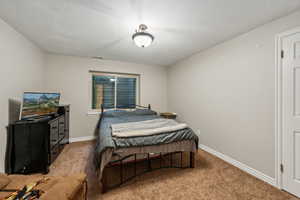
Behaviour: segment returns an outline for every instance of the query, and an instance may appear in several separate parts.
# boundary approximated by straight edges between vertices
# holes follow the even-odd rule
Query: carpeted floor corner
[[[300,200],[285,192],[279,190],[268,184],[263,182],[216,157],[200,149],[196,155],[196,168],[192,169],[163,169],[154,171],[143,175],[136,178],[132,181],[118,188],[112,190],[104,194],[101,194],[101,187],[97,181],[92,162],[94,142],[79,142],[67,145],[59,157],[53,164],[50,169],[50,175],[67,175],[80,172],[85,172],[88,176],[88,199],[95,200],[169,200],[167,199],[178,200],[186,199],[193,200]]]

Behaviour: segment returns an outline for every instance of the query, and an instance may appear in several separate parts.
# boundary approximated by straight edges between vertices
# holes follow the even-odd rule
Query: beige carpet
[[[291,200],[298,199],[263,182],[206,152],[199,150],[196,156],[196,168],[192,169],[163,169],[148,173],[138,177],[129,183],[116,189],[111,190],[103,195],[100,193],[101,187],[97,182],[92,163],[93,150],[94,142],[80,142],[67,145],[61,154],[51,167],[50,172],[51,175],[66,175],[81,172],[87,173],[88,177],[88,198],[92,200],[96,199],[111,200],[144,200],[148,199],[159,200],[166,200],[170,199],[175,200],[187,199],[208,200]]]

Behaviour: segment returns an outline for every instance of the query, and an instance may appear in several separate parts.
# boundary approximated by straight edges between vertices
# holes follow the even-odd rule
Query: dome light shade
[[[153,35],[152,35],[149,33],[144,31],[148,28],[147,27],[146,25],[140,25],[139,30],[134,33],[132,37],[132,39],[134,42],[136,46],[143,48],[147,47],[151,45],[154,39]]]

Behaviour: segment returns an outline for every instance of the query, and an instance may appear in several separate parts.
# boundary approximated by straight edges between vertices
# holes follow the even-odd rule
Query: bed
[[[170,165],[162,167],[161,160],[159,168],[186,168],[188,167],[193,168],[195,159],[194,158],[198,145],[198,138],[191,128],[183,126],[177,130],[168,131],[145,135],[121,136],[116,136],[113,131],[118,125],[133,124],[141,124],[143,127],[147,121],[149,125],[147,132],[151,131],[152,121],[163,121],[162,117],[158,116],[156,112],[152,110],[150,104],[148,107],[138,106],[134,109],[128,110],[112,110],[104,111],[102,106],[102,113],[99,120],[97,132],[97,140],[95,148],[94,161],[98,179],[102,184],[102,193],[112,188],[120,185],[141,173],[136,173],[136,162],[145,161],[148,163],[148,167],[144,172],[152,171],[151,162],[152,159],[162,159],[169,155],[170,161]],[[119,165],[120,174],[120,183],[113,186],[108,186],[105,175],[104,169],[109,166],[113,166],[115,165]],[[134,173],[130,178],[124,179],[123,176],[123,163],[133,163]],[[183,152],[188,152],[189,156],[189,166],[183,166]],[[182,164],[179,166],[172,163],[173,154],[178,154]],[[175,120],[166,122],[175,123]]]

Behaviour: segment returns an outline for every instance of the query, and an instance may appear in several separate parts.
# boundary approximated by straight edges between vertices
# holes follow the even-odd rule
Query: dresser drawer
[[[54,148],[52,147],[54,146],[58,143],[59,139],[59,121],[57,120],[53,120],[55,121],[51,121],[50,126],[50,148]]]
[[[65,122],[64,117],[60,117],[58,121],[59,121],[59,140],[63,139],[65,135]]]
[[[51,163],[56,159],[60,152],[60,150],[59,145],[56,145],[55,147],[50,150],[51,151],[50,154]]]

